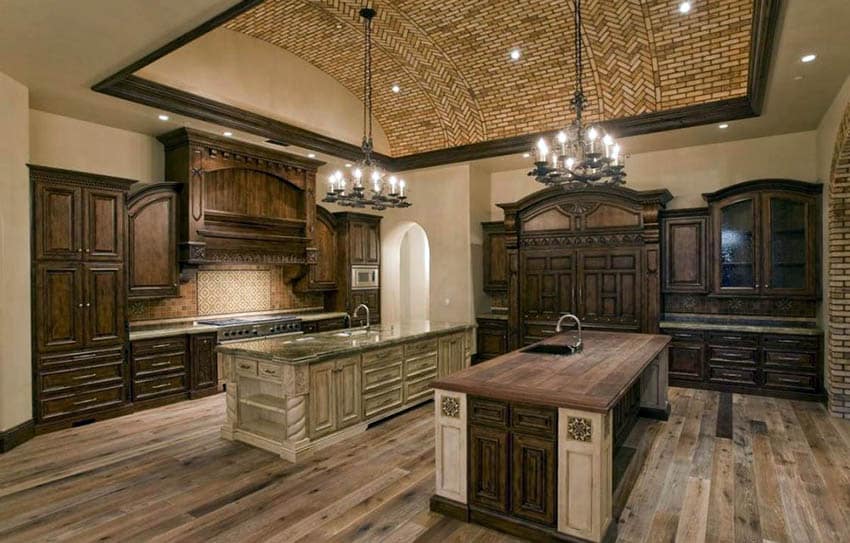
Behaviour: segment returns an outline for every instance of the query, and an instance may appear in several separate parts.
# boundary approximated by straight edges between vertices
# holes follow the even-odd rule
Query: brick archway
[[[848,105],[838,131],[831,167],[827,197],[828,213],[828,254],[827,275],[828,295],[825,299],[827,305],[827,386],[830,413],[837,417],[850,418],[850,105]]]

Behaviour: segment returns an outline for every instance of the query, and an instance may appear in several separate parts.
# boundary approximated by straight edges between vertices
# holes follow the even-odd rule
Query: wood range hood
[[[183,183],[180,193],[178,243],[181,267],[221,264],[292,265],[299,269],[316,262],[316,250],[313,242],[316,213],[315,196],[316,169],[324,163],[186,128],[182,128],[157,137],[164,146],[166,155],[166,176],[168,180]]]

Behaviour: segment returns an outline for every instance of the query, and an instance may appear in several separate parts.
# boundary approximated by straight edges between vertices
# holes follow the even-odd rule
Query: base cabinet
[[[218,390],[218,366],[215,352],[216,340],[216,334],[198,334],[190,336],[191,392],[193,396],[202,394],[206,392],[212,393]]]
[[[505,513],[508,509],[507,501],[509,482],[509,445],[510,435],[506,429],[502,430],[481,426],[471,425],[469,431],[470,456],[469,491],[470,504]]]
[[[437,377],[442,377],[460,371],[469,365],[468,361],[469,355],[469,348],[466,342],[466,334],[455,334],[440,339],[439,342]]]
[[[360,357],[358,356],[311,364],[309,374],[310,383],[309,390],[309,435],[311,439],[319,438],[357,423],[361,421],[360,366]]]
[[[478,317],[477,322],[478,326],[477,331],[477,346],[476,361],[482,361],[497,357],[508,352],[508,332],[506,319],[501,319]]]

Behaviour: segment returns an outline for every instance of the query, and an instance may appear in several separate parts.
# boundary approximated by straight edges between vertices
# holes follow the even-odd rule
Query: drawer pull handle
[[[239,368],[247,370],[250,369],[252,369],[252,366],[248,365],[239,364]]]
[[[779,378],[778,380],[783,383],[795,384],[799,384],[801,382],[800,381],[795,379],[789,378]]]
[[[73,357],[75,361],[76,360],[81,360],[93,358],[97,355],[93,354],[86,354],[84,355],[80,355]]]
[[[722,336],[722,339],[729,340],[739,340],[744,339],[740,336]]]
[[[798,340],[788,339],[778,339],[778,342],[783,343],[795,344],[798,343]]]
[[[98,398],[94,397],[96,398],[91,398],[84,400],[73,402],[74,405],[82,405],[97,402]]]
[[[171,385],[170,383],[165,383],[163,384],[155,385],[150,388],[155,389],[160,389],[168,387],[172,386]]]
[[[171,365],[171,362],[169,361],[164,361],[166,362],[160,362],[154,363],[153,362],[152,367],[158,367]]]
[[[271,375],[277,375],[277,371],[275,370],[270,370],[265,368],[262,370],[264,374]],[[340,369],[339,371],[341,371]]]
[[[151,347],[154,349],[158,349],[168,347],[173,345],[168,343],[165,343],[161,344],[157,344]]]
[[[98,375],[96,373],[92,373],[90,374],[83,375],[81,376],[77,376],[73,377],[73,380],[83,380],[95,377]]]

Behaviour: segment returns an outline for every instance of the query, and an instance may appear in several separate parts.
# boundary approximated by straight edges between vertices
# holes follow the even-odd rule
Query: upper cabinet
[[[177,244],[178,212],[181,185],[176,183],[161,183],[137,186],[128,199],[128,298],[132,300],[174,297],[179,296],[179,265],[177,255]]]
[[[350,222],[350,228],[349,243],[352,265],[378,265],[380,262],[380,224],[370,220],[365,221],[359,220],[355,220]]]
[[[763,180],[739,184],[705,196],[711,211],[713,246],[713,293],[718,294],[737,294],[814,297],[818,294],[820,199],[821,185],[785,180]]]
[[[484,291],[490,293],[506,292],[507,288],[507,255],[505,245],[505,232],[504,221],[482,223],[483,239],[483,283]]]
[[[313,240],[316,251],[316,263],[311,265],[307,275],[298,285],[299,289],[311,291],[323,291],[336,290],[338,287],[337,274],[339,257],[336,245],[337,241],[336,220],[332,213],[320,206],[316,207],[316,219]]]
[[[708,246],[709,232],[709,217],[707,208],[665,211],[662,218],[663,232],[662,246],[663,250],[663,279],[662,288],[664,293],[705,293],[709,291],[708,264],[710,251]]]

